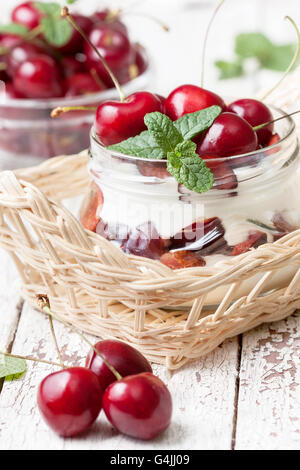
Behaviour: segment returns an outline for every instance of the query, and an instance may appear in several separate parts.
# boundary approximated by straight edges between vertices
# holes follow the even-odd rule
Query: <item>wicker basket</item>
[[[98,235],[83,229],[78,221],[61,203],[63,199],[81,194],[85,191],[88,181],[86,166],[87,153],[75,156],[54,158],[34,168],[0,173],[0,245],[11,253],[22,279],[22,292],[25,299],[36,307],[35,294],[40,293],[48,294],[53,309],[65,319],[85,331],[104,338],[113,337],[132,343],[152,361],[165,364],[170,369],[178,368],[189,360],[210,352],[226,338],[236,335],[262,323],[282,319],[300,308],[300,229],[271,244],[266,244],[245,254],[230,259],[224,269],[194,268],[173,271],[156,261],[139,257],[129,256]],[[290,103],[300,102],[300,88],[296,92],[294,84],[298,85],[300,70],[296,70],[284,84],[284,91],[280,94],[277,90],[275,104],[287,109]],[[224,292],[221,303],[214,308],[206,308],[205,300],[209,294],[220,287]],[[289,269],[290,274],[276,289],[270,290],[270,283],[279,270]],[[189,310],[183,310],[178,307],[184,304],[193,305]],[[249,281],[254,275],[258,279],[249,289]],[[244,294],[235,298],[238,290]]]

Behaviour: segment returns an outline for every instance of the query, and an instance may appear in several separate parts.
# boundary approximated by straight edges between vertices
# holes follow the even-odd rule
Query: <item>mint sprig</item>
[[[132,137],[117,144],[109,146],[108,149],[128,155],[152,159],[167,159],[167,170],[177,181],[193,191],[200,193],[205,192],[212,188],[214,181],[213,175],[202,159],[196,152],[197,145],[189,139],[208,129],[213,123],[222,110],[219,106],[212,106],[203,110],[188,114],[174,122],[167,116],[159,112],[155,112],[146,114],[144,120],[148,130],[142,132],[139,136]]]
[[[0,378],[12,378],[12,376],[18,376],[26,371],[27,367],[26,361],[23,359],[7,356],[3,355],[5,354],[0,354]]]
[[[174,152],[169,152],[167,158],[168,158],[167,167],[168,172],[180,183],[190,190],[200,193],[205,192],[212,188],[214,181],[214,177],[210,170],[196,152],[196,143],[189,141],[184,141],[176,146]]]

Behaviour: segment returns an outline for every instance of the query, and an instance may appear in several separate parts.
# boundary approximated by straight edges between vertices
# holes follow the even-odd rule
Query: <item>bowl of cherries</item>
[[[30,165],[36,159],[76,153],[88,147],[89,141],[89,132],[93,119],[93,114],[87,109],[66,115],[54,122],[50,116],[51,110],[58,106],[71,106],[88,108],[99,104],[104,100],[116,97],[116,91],[109,75],[93,50],[77,31],[72,28],[65,19],[60,17],[60,5],[52,3],[24,2],[13,9],[11,16],[11,24],[0,26],[0,155],[9,159],[10,166],[20,166],[19,156],[35,157],[27,160]],[[74,19],[84,33],[99,50],[115,74],[127,93],[144,88],[150,80],[151,72],[147,55],[141,45],[130,40],[126,26],[121,20],[119,13],[107,9],[95,12],[89,16],[74,14]],[[22,166],[26,166],[26,160],[22,159]]]

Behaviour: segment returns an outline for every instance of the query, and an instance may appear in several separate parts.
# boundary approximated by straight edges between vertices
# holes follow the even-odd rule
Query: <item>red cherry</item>
[[[164,242],[158,233],[155,226],[152,222],[147,222],[136,227],[129,235],[126,241],[124,241],[121,247],[125,253],[127,253],[138,256],[142,256],[147,258],[156,259],[160,258],[164,251]]]
[[[178,269],[194,267],[205,266],[206,264],[205,260],[201,256],[194,252],[192,252],[185,250],[174,252],[169,252],[165,253],[161,256],[160,261],[167,266],[172,269]]]
[[[131,49],[129,39],[123,32],[110,28],[109,26],[100,24],[93,27],[88,35],[89,39],[99,51],[100,53],[106,61],[111,70],[114,72],[130,64],[131,60]],[[90,69],[94,68],[97,72],[101,80],[105,81],[108,86],[112,86],[112,81],[96,53],[86,41],[84,47],[84,51],[87,58],[87,67]]]
[[[95,125],[96,133],[103,144],[107,146],[120,142],[128,138],[139,134],[146,129],[144,118],[145,114],[156,111],[161,111],[161,102],[154,94],[147,92],[137,92],[128,96],[124,102],[112,101],[106,101],[99,106],[96,113]]]
[[[83,42],[84,42],[82,37],[78,31],[72,28],[72,34],[70,38],[67,43],[57,48],[58,51],[64,54],[79,53],[83,48]],[[90,30],[93,26],[93,21],[89,18],[85,16],[77,14],[73,14],[72,16],[74,20],[81,29],[87,34],[88,34]]]
[[[87,368],[77,367],[60,370],[51,374],[44,378],[39,387],[38,394],[38,405],[41,413],[48,425],[57,433],[62,436],[67,437],[76,435],[88,429],[96,419],[100,412],[103,393],[104,390],[100,383],[96,374]]]
[[[269,108],[263,103],[257,100],[253,99],[241,99],[231,103],[228,107],[228,111],[235,113],[243,118],[253,127],[266,123],[273,120],[273,116]],[[258,143],[263,146],[267,145],[272,135],[274,127],[274,123],[272,123],[257,131]]]
[[[255,248],[267,242],[267,236],[265,233],[258,231],[252,231],[251,233],[250,231],[248,238],[244,241],[234,246],[230,254],[232,256],[236,256],[246,252],[250,250],[250,248]]]
[[[197,152],[200,156],[204,154],[216,154],[222,157],[227,157],[251,152],[257,149],[257,136],[248,122],[234,113],[224,112],[219,115],[211,126],[202,137],[197,147]]]
[[[103,85],[101,90],[99,85],[91,75],[87,73],[78,73],[68,78],[65,82],[65,86],[66,92],[64,96],[69,97],[81,95],[85,95],[93,93],[97,93],[105,89]]]
[[[64,77],[68,78],[78,73],[82,73],[85,72],[85,68],[84,61],[79,60],[76,56],[63,56],[60,62],[61,67]]]
[[[144,372],[152,372],[152,367],[145,357],[138,351],[129,345],[120,341],[114,340],[103,340],[95,344],[95,347],[116,370],[122,377],[138,374]],[[91,350],[88,355],[86,362],[86,366],[94,372],[98,377],[103,388],[106,389],[109,385],[117,380],[115,376],[99,356],[92,350]]]
[[[37,99],[43,99],[55,97],[61,97],[63,94],[63,88],[59,74],[59,70],[54,60],[48,56],[40,54],[31,59],[27,60],[20,64],[16,71],[14,79],[14,85],[16,90],[28,98]]]
[[[24,2],[13,9],[11,17],[13,22],[21,24],[25,26],[31,30],[39,25],[42,14],[39,10],[34,7],[34,2]]]
[[[227,107],[221,97],[212,92],[194,85],[182,85],[171,92],[169,96],[166,98],[165,105],[165,112],[172,120],[176,120],[186,114],[198,111],[214,105],[219,105],[224,111]]]
[[[108,419],[118,431],[122,433],[138,439],[148,440],[153,438],[166,429],[170,423],[172,412],[172,401],[170,393],[165,384],[157,377],[150,373],[143,373],[141,374],[129,376],[110,385],[106,390],[103,396],[103,408]]]
[[[25,42],[14,46],[7,57],[7,68],[6,70],[9,76],[13,78],[17,68],[23,62],[31,59],[41,54],[45,53],[45,49],[40,46],[27,42]]]

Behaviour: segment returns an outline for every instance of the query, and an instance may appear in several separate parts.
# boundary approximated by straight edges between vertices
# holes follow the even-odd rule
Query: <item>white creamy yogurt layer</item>
[[[265,230],[248,221],[255,220],[271,226],[274,213],[288,211],[289,221],[296,224],[300,222],[299,200],[300,174],[299,167],[289,179],[286,185],[284,178],[278,179],[274,169],[274,179],[270,178],[268,184],[261,186],[264,175],[255,177],[251,180],[253,169],[248,170],[249,175],[242,169],[244,179],[250,180],[243,182],[232,192],[238,195],[228,195],[223,191],[214,190],[202,195],[190,195],[189,190],[185,195],[185,187],[181,189],[184,193],[178,191],[178,183],[172,177],[161,180],[154,178],[147,177],[147,183],[141,182],[141,174],[136,166],[126,161],[112,162],[113,178],[102,173],[98,182],[103,194],[104,202],[100,215],[103,221],[111,225],[122,224],[126,225],[132,230],[139,225],[151,221],[162,238],[170,238],[194,222],[213,217],[220,217],[225,230],[225,239],[229,245],[234,245],[247,239],[250,230]],[[130,182],[126,176],[130,174]],[[266,232],[270,241],[270,233]]]

